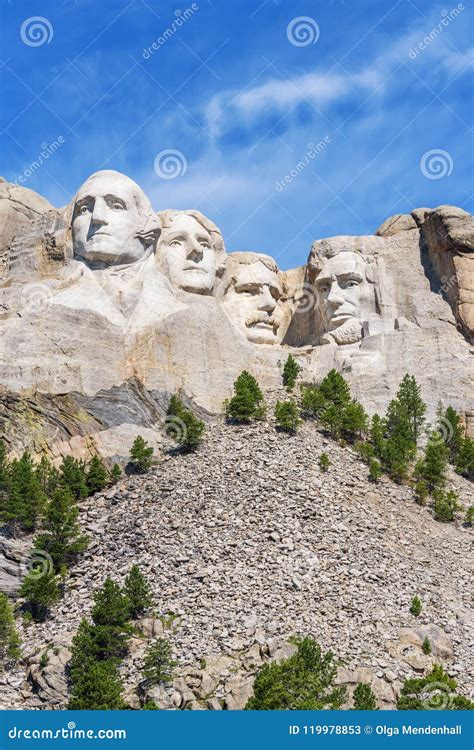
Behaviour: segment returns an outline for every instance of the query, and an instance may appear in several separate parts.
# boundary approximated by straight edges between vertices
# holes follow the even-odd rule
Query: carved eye
[[[319,287],[319,291],[324,294],[328,292],[329,290],[329,286],[327,285],[323,285]]]
[[[112,208],[115,210],[124,210],[124,206],[120,203],[119,202],[115,202],[112,204]]]
[[[210,245],[208,241],[204,240],[201,240],[200,243],[201,246],[205,248],[210,249]]]
[[[169,244],[170,247],[179,246],[180,246],[182,241],[179,239],[173,239]]]
[[[79,210],[81,214],[85,214],[89,212],[89,209],[87,205],[82,205]]]
[[[355,280],[348,280],[343,286],[343,288],[350,288],[357,287],[359,286],[359,282]]]

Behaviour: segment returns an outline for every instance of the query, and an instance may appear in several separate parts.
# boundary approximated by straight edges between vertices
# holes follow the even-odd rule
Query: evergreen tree
[[[381,418],[378,414],[374,414],[371,420],[370,429],[370,442],[376,455],[379,459],[383,458],[385,449],[385,437],[387,426],[385,420]]]
[[[382,470],[379,461],[376,459],[371,459],[369,466],[369,473],[368,477],[370,481],[377,484],[382,474]]]
[[[352,400],[343,408],[341,429],[344,435],[353,441],[357,437],[361,438],[368,428],[368,417],[361,403],[355,400]]]
[[[460,509],[460,506],[458,502],[458,497],[453,490],[445,492],[439,489],[433,490],[433,504],[434,518],[441,522],[450,522],[454,520],[454,515],[455,511]]]
[[[37,571],[31,571],[23,581],[20,591],[20,596],[26,599],[29,609],[34,620],[40,622],[46,619],[50,606],[57,602],[60,597],[60,591],[57,579],[53,571],[47,571],[42,575],[38,575]]]
[[[397,704],[397,710],[474,710],[474,703],[465,697],[455,693],[457,682],[446,673],[441,665],[435,664],[430,672],[424,677],[407,679],[402,686]]]
[[[16,630],[14,617],[12,609],[7,597],[4,593],[0,593],[0,666],[4,665],[8,662],[17,660],[20,655],[20,639]]]
[[[116,483],[121,479],[122,475],[122,471],[119,465],[120,464],[114,463],[110,474],[112,482],[115,484]]]
[[[377,710],[378,708],[375,694],[374,694],[370,685],[363,683],[358,683],[354,691],[353,696],[354,703],[353,710]]]
[[[172,647],[168,640],[161,638],[157,638],[150,646],[145,656],[144,661],[143,673],[148,686],[158,685],[159,683],[172,681],[173,676],[173,670],[177,663],[172,657]]]
[[[167,416],[172,418],[168,423],[167,427],[167,431],[181,447],[183,451],[188,452],[196,450],[200,443],[205,429],[205,423],[196,417],[191,410],[185,408],[181,400],[175,394],[170,398],[170,403],[167,412]],[[174,423],[173,418],[177,418]]]
[[[65,456],[60,466],[60,482],[62,486],[69,489],[76,500],[80,500],[88,496],[88,492],[85,465],[83,461],[79,461],[71,456]]]
[[[20,459],[13,460],[9,466],[8,472],[6,496],[2,507],[2,522],[7,524],[13,534],[21,530],[29,532],[34,531],[38,524],[46,499],[38,480],[32,458],[29,453],[25,452]]]
[[[437,410],[437,431],[443,435],[446,435],[446,442],[449,448],[450,462],[455,464],[464,438],[465,431],[459,415],[450,405],[445,411],[440,403]]]
[[[469,479],[474,478],[474,441],[466,436],[461,442],[456,459],[455,469],[457,473]]]
[[[88,538],[81,533],[78,518],[79,513],[69,488],[57,488],[47,506],[45,516],[46,530],[38,536],[35,542],[36,548],[44,550],[50,554],[53,561],[55,573],[59,573],[63,565],[69,565],[82,552],[88,547]]]
[[[415,487],[415,497],[416,501],[419,505],[424,506],[428,497],[429,493],[429,489],[427,484],[425,480],[421,479],[416,482]]]
[[[277,427],[284,431],[292,433],[296,432],[300,423],[299,410],[297,404],[293,399],[290,399],[282,402],[278,401],[275,408],[275,415]]]
[[[464,524],[469,527],[472,527],[474,522],[474,506],[469,506],[466,511],[464,520]]]
[[[153,604],[153,598],[150,584],[142,573],[137,565],[134,564],[125,580],[124,592],[128,600],[129,606],[129,613],[131,617],[135,619]]]
[[[95,627],[92,633],[95,645],[97,657],[101,659],[114,659],[122,657],[126,653],[128,639],[132,630],[128,623],[130,612],[128,599],[118,584],[107,578],[101,590],[94,594],[94,606],[92,610],[92,619]]]
[[[0,495],[8,488],[9,467],[6,443],[0,439]]]
[[[60,476],[58,471],[49,461],[46,456],[42,456],[41,460],[35,469],[35,474],[44,496],[49,497],[60,484]]]
[[[105,466],[103,462],[96,453],[91,459],[89,463],[86,477],[88,493],[90,495],[100,491],[107,486],[109,477]]]
[[[347,698],[346,687],[334,687],[337,670],[333,655],[330,651],[323,655],[319,645],[312,638],[296,639],[297,651],[293,656],[280,662],[266,663],[257,674],[253,687],[254,695],[249,700],[246,706],[246,710],[306,710],[339,709]]]
[[[300,365],[297,362],[290,353],[284,365],[282,378],[284,387],[289,391],[293,390],[296,382],[297,377],[301,369]]]
[[[421,612],[422,608],[422,604],[421,601],[418,596],[415,595],[412,600],[410,607],[410,612],[413,616],[418,617]]]
[[[448,462],[449,450],[439,433],[435,432],[430,435],[423,457],[418,463],[415,468],[415,476],[425,481],[430,491],[444,486],[446,478],[446,473]]]
[[[319,460],[319,467],[322,472],[326,472],[331,464],[328,454],[324,452],[320,455]]]
[[[68,706],[68,710],[120,710],[126,707],[122,697],[123,687],[116,665],[109,661],[90,661],[83,672],[73,683],[73,688]]]
[[[421,392],[420,387],[417,383],[415,377],[406,373],[400,384],[398,391],[396,395],[396,399],[401,406],[408,419],[409,432],[408,436],[412,442],[416,445],[422,430],[423,424],[425,420],[426,406],[421,397]]]
[[[316,385],[313,384],[309,385],[303,385],[301,388],[301,405],[303,414],[308,417],[318,418],[320,414],[326,405],[326,401],[318,386]]]
[[[326,402],[339,407],[346,407],[351,400],[350,388],[342,375],[334,369],[332,369],[321,382],[319,386],[319,389]]]
[[[149,446],[142,436],[138,435],[134,441],[130,452],[131,464],[134,470],[140,473],[145,472],[150,469],[153,463],[153,457],[154,451],[153,447]]]
[[[247,423],[253,420],[264,418],[266,409],[262,393],[255,378],[248,371],[243,371],[234,383],[234,396],[225,404],[225,410],[227,418],[236,422]]]
[[[343,418],[344,412],[342,408],[329,402],[322,411],[319,418],[322,425],[333,438],[339,437],[342,429]]]
[[[432,650],[431,643],[427,636],[425,637],[422,644],[422,650],[425,655],[427,655],[431,654]]]

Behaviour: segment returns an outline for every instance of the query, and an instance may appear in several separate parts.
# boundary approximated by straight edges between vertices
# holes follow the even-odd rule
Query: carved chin
[[[340,326],[326,334],[325,338],[331,338],[337,345],[344,345],[356,343],[362,339],[362,324],[360,320],[356,319],[349,319]]]

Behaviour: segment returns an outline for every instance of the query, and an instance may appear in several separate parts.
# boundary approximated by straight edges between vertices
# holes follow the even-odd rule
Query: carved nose
[[[258,309],[271,313],[275,309],[276,303],[269,290],[267,287],[264,287],[261,294],[259,301]]]
[[[93,224],[104,225],[108,223],[107,218],[106,205],[104,201],[96,200],[94,203],[94,208],[92,214],[91,221]]]
[[[203,256],[203,251],[200,245],[196,242],[190,241],[188,245],[187,258],[193,260],[201,260]]]
[[[327,302],[334,307],[338,307],[345,302],[344,301],[341,290],[337,284],[332,284],[329,293],[327,297]]]

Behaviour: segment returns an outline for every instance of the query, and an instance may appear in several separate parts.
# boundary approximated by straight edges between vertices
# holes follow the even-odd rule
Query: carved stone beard
[[[333,340],[336,344],[341,345],[353,344],[356,343],[362,339],[362,321],[352,318],[346,321],[340,326],[332,331],[325,334],[323,338],[326,340]]]

